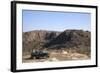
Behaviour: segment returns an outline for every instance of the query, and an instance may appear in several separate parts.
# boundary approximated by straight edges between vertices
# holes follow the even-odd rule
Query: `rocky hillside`
[[[57,37],[61,32],[52,31],[38,30],[34,30],[36,31],[24,32],[23,33],[23,51],[25,52],[29,52],[33,49],[38,49],[45,48],[43,46],[48,42],[49,42]]]
[[[91,40],[90,42],[91,37],[91,33],[89,31],[77,30],[66,30],[62,32],[52,31],[38,30],[34,30],[36,31],[24,32],[23,33],[23,52],[31,52],[33,48],[34,49],[56,49],[56,50],[60,49],[64,48],[62,49],[66,49],[73,48],[74,50],[75,47],[79,49],[79,50],[81,49],[83,50],[84,48],[87,52],[88,49],[90,52],[90,46]]]
[[[48,47],[52,46],[50,47],[54,46],[60,48],[64,47],[67,48],[72,48],[70,47],[74,48],[72,47],[86,46],[86,47],[90,46],[90,32],[86,31],[78,30],[66,30],[60,34],[54,39],[50,41],[50,42],[45,45],[47,47]]]

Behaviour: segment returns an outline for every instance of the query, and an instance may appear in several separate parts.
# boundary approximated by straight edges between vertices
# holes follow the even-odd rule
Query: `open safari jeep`
[[[45,59],[49,57],[49,53],[47,51],[39,50],[33,50],[33,52],[31,54],[31,58],[34,59]]]

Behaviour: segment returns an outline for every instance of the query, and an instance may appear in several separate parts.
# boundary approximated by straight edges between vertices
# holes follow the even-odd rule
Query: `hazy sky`
[[[43,11],[37,11],[27,10],[23,10],[23,17],[22,15],[23,19],[23,32],[25,32],[35,30],[44,30],[59,31],[63,31],[67,29],[78,29],[89,30],[90,32],[91,27],[90,29],[91,25],[91,14],[89,13],[82,13],[68,12],[57,12]]]

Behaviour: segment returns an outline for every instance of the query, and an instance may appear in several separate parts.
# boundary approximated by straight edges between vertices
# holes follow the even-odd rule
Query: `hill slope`
[[[90,52],[90,46],[91,40],[90,42],[91,37],[91,33],[89,31],[77,30],[66,30],[62,32],[52,31],[38,30],[34,30],[36,31],[24,32],[23,33],[23,52],[31,52],[33,48],[34,49],[47,49],[51,50],[52,48],[52,50],[56,49],[56,50],[64,48],[62,49],[70,49],[68,48],[74,49],[78,49],[76,50],[80,52],[80,50],[87,52]]]

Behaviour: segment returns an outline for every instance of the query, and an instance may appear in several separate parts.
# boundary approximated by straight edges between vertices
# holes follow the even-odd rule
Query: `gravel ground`
[[[91,58],[87,56],[88,55],[78,53],[74,52],[76,53],[69,53],[66,51],[64,51],[60,53],[55,52],[51,52],[50,55],[50,57],[46,59],[30,59],[30,55],[27,55],[23,56],[22,62],[24,63],[28,63],[39,62],[46,62],[59,61],[65,61],[69,60],[67,61],[72,60],[86,60]]]

